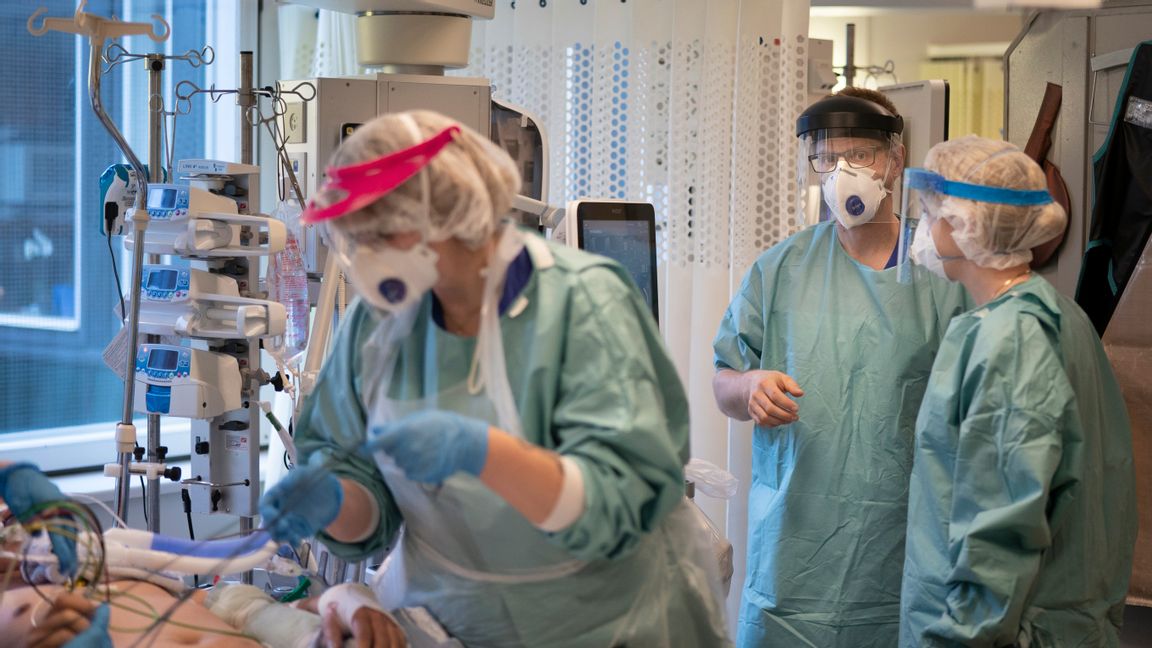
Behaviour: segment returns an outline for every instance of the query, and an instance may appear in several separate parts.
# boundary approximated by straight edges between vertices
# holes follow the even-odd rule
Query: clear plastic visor
[[[889,189],[893,189],[900,172],[897,152],[900,144],[899,136],[882,131],[866,129],[826,129],[807,132],[800,136],[801,142],[797,164],[797,173],[802,214],[805,225],[811,225],[834,218],[823,197],[823,184],[831,172],[842,166],[854,172],[870,173],[873,178],[882,179]]]
[[[421,242],[427,242],[428,238],[426,233],[410,231],[386,232],[376,228],[367,229],[360,231],[351,231],[347,228],[339,226],[333,221],[323,221],[316,224],[320,231],[324,241],[336,258],[343,271],[347,274],[352,271],[353,262],[358,252],[377,252],[392,248],[400,248],[396,243],[398,238],[408,238],[414,234],[419,234]]]
[[[918,228],[931,228],[940,216],[943,201],[947,196],[981,203],[991,203],[999,205],[1042,208],[1052,203],[1052,198],[1048,190],[1021,190],[949,180],[934,172],[921,168],[908,168],[904,173],[901,211],[904,215],[901,231],[900,260],[901,268],[905,267],[910,245]],[[910,273],[903,273],[901,278],[910,278]]]

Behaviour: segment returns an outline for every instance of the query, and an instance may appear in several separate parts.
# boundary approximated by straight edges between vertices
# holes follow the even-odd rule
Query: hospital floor
[[[1127,606],[1121,636],[1120,648],[1152,648],[1152,608],[1147,607]]]

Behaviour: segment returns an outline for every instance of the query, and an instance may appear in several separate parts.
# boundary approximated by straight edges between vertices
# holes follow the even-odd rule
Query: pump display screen
[[[658,314],[655,229],[654,207],[646,203],[605,203],[581,202],[577,208],[578,230],[578,246],[587,251],[614,259],[623,265],[632,277],[657,321]]]
[[[179,355],[178,351],[167,349],[153,349],[149,351],[148,363],[148,367],[152,369],[165,370],[174,370],[177,366]]]
[[[178,190],[174,188],[163,188],[151,192],[148,197],[148,205],[150,208],[163,209],[170,209],[175,207],[177,202]]]
[[[163,270],[149,273],[147,288],[158,290],[172,290],[176,285],[178,272],[174,270]]]

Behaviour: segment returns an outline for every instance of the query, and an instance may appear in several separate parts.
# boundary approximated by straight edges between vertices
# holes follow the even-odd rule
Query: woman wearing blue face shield
[[[326,222],[333,248],[362,299],[351,308],[296,429],[302,465],[262,499],[261,514],[273,535],[291,541],[316,533],[337,555],[357,559],[395,545],[387,568],[374,588],[386,607],[425,607],[453,636],[469,646],[710,646],[727,644],[709,545],[684,508],[683,467],[688,458],[687,402],[647,308],[621,266],[518,230],[502,220],[521,184],[512,161],[485,138],[433,112],[384,115],[358,129],[335,153],[328,183],[304,217]]]
[[[713,384],[719,407],[732,418],[754,421],[752,482],[749,495],[748,556],[737,643],[742,646],[889,648],[897,642],[908,479],[911,469],[913,426],[934,353],[950,318],[968,307],[963,289],[930,275],[918,284],[903,283],[897,261],[900,224],[891,195],[903,168],[902,120],[877,103],[855,96],[834,96],[812,104],[797,122],[804,164],[834,218],[798,233],[762,254],[747,274],[726,313],[714,342],[716,373]]]
[[[1048,194],[1044,172],[1026,154],[1008,143],[971,136],[933,146],[921,170],[908,170],[909,204],[923,206],[924,214],[913,244],[913,258],[937,274],[965,285],[979,307],[953,320],[938,353],[916,425],[916,452],[910,494],[905,572],[901,603],[901,646],[1116,646],[1129,577],[1136,529],[1131,433],[1123,399],[1097,334],[1081,309],[1028,269],[1032,249],[1062,232],[1067,216]]]

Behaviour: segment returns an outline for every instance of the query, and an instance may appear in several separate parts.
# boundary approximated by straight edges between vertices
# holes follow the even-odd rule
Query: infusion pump
[[[144,251],[151,254],[173,254],[193,258],[238,257],[252,257],[273,254],[284,249],[287,236],[285,224],[268,216],[239,214],[236,201],[226,196],[217,195],[203,188],[173,184],[150,184],[146,208],[148,220]],[[133,250],[135,243],[135,228],[131,228],[125,240],[125,247]],[[134,208],[128,211],[129,220],[136,220],[138,209]]]
[[[270,337],[284,334],[286,321],[285,305],[275,301],[240,296],[238,279],[218,273],[195,268],[148,264],[143,267],[139,323],[140,331],[147,334],[221,339]]]
[[[241,374],[237,358],[228,355],[176,345],[160,344],[142,344],[138,347],[135,363],[134,409],[139,412],[202,419],[211,418],[241,407]]]

